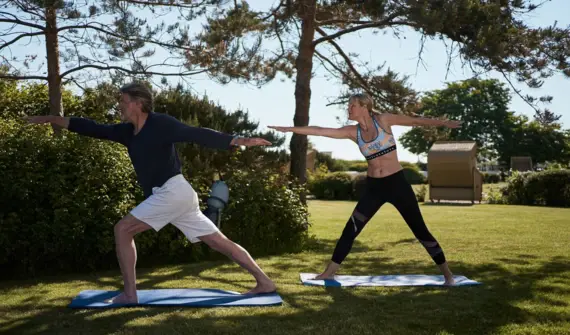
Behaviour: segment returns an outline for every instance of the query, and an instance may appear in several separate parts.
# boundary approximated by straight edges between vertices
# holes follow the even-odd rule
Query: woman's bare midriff
[[[384,156],[379,157],[372,160],[368,161],[368,168],[367,175],[374,178],[381,178],[386,177],[398,172],[403,169],[400,163],[399,163],[396,151],[394,151]]]

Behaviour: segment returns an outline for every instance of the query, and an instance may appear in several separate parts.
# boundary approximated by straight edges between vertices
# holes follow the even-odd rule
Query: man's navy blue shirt
[[[153,187],[160,187],[170,178],[181,173],[181,163],[174,144],[178,142],[190,142],[216,149],[230,149],[230,143],[234,136],[210,129],[190,126],[179,121],[175,118],[166,114],[151,112],[139,132],[134,134],[135,126],[129,123],[109,124],[100,124],[88,118],[70,117],[68,130],[79,134],[96,138],[109,140],[120,143],[126,146],[140,185],[146,197],[151,196]]]

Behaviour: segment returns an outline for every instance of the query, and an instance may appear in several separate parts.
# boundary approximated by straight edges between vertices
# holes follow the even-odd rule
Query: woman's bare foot
[[[314,278],[314,280],[333,279],[334,279],[334,276],[338,269],[339,269],[340,265],[336,263],[331,261],[327,266],[324,272]]]
[[[260,283],[258,282],[256,286],[252,289],[244,294],[248,295],[260,294],[267,293],[271,293],[276,291],[276,285],[271,281],[267,281],[269,282]]]
[[[124,292],[112,298],[105,301],[106,303],[117,304],[138,304],[138,298],[135,294],[135,296],[127,296]]]
[[[313,278],[313,280],[319,280],[334,279],[334,274],[330,274],[325,271],[321,274],[320,274]]]
[[[455,285],[455,281],[453,277],[453,275],[449,267],[447,262],[444,263],[438,266],[444,275],[445,280],[444,285],[447,286],[451,286]]]
[[[451,277],[447,278],[445,278],[444,286],[453,286],[455,285],[455,281],[452,275]]]

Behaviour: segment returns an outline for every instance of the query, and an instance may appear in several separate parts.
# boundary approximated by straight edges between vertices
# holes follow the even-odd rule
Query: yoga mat
[[[300,277],[303,284],[311,286],[351,287],[358,286],[443,286],[444,280],[443,275],[395,275],[365,276],[337,275],[333,279],[319,280],[311,279],[318,275],[311,273],[301,273]],[[482,284],[464,276],[458,275],[454,275],[456,286],[477,285]]]
[[[106,303],[105,300],[113,297],[120,293],[119,291],[91,290],[85,290],[80,292],[71,302],[67,307],[74,308],[107,308],[148,306],[159,307],[171,306],[182,307],[199,307],[260,306],[276,306],[282,304],[282,298],[276,293],[268,293],[253,295],[247,295],[236,292],[211,289],[156,289],[152,290],[137,290],[139,304],[114,304]]]

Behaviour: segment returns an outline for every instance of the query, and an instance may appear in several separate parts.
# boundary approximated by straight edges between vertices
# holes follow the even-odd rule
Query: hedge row
[[[518,172],[513,173],[507,180],[507,185],[501,188],[498,193],[492,193],[489,197],[489,203],[497,203],[519,205],[532,205],[562,207],[570,207],[570,170],[549,170],[538,172],[526,172],[522,173]]]
[[[111,142],[82,137],[64,130],[61,136],[53,136],[50,126],[28,126],[17,120],[3,119],[0,126],[0,184],[3,188],[0,194],[0,260],[1,276],[10,276],[104,269],[117,266],[114,248],[113,226],[143,198],[125,148]],[[224,234],[255,254],[266,254],[284,251],[296,251],[301,249],[307,239],[307,209],[299,199],[300,189],[292,186],[279,172],[251,167],[235,173],[226,179],[230,187],[230,203],[224,214],[222,222]],[[164,262],[191,261],[208,257],[209,250],[201,245],[191,245],[178,230],[169,225],[159,232],[147,231],[136,237],[140,265],[155,259]],[[209,184],[193,184],[203,200],[206,196]],[[203,179],[197,170],[195,176],[188,177],[191,181]]]
[[[308,185],[309,192],[317,199],[328,200],[356,200],[360,198],[365,184],[366,173],[361,173],[353,178],[350,174],[343,172],[335,172],[322,175],[317,175],[310,179]],[[421,173],[418,167],[412,164],[406,165],[403,164],[404,171],[404,175],[410,184],[422,184],[426,182],[425,178]]]

